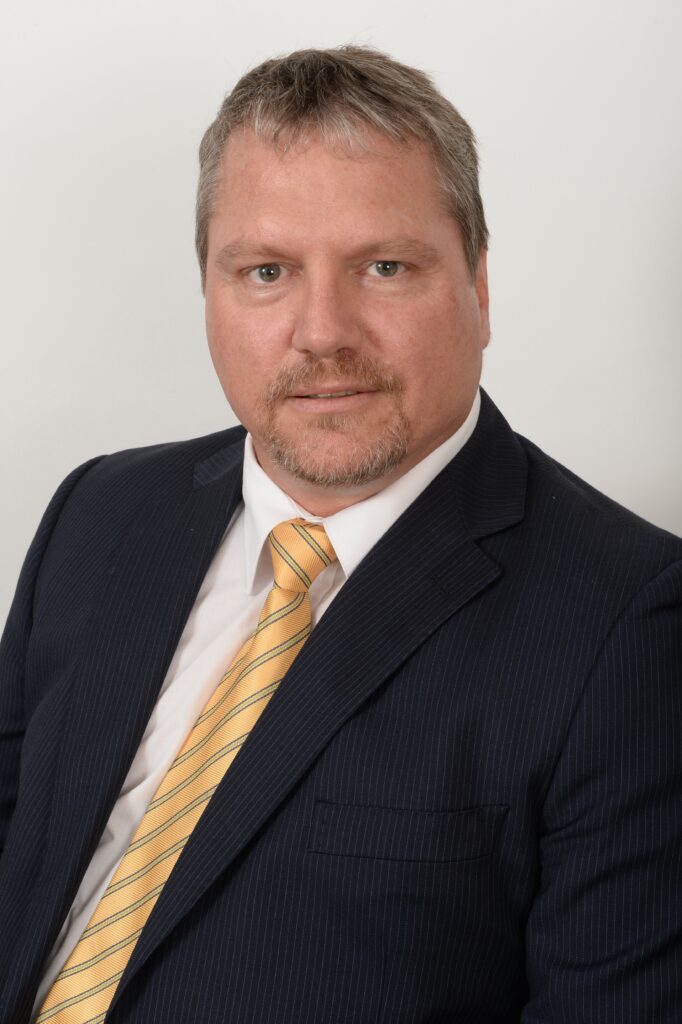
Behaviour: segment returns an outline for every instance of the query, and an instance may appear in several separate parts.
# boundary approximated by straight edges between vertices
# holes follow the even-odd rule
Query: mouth
[[[370,402],[380,392],[370,389],[354,388],[322,385],[316,391],[301,391],[291,394],[288,399],[288,403],[301,410],[312,412],[339,412],[359,409]]]
[[[314,391],[298,391],[291,395],[292,398],[313,399],[333,399],[361,394],[372,393],[372,389],[334,385],[330,386],[321,385]]]

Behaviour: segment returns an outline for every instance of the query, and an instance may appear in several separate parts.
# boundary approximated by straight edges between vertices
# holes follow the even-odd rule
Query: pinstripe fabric
[[[312,623],[309,588],[319,573],[336,559],[323,526],[297,519],[282,523],[271,531],[268,539],[273,564],[274,584],[260,614],[258,626],[234,658],[161,783],[81,937],[49,991],[35,1024],[102,1024],[115,991],[145,925],[186,844],[220,782],[310,634]]]
[[[485,394],[478,426],[467,445],[358,566],[322,618],[206,809],[130,958],[106,1024],[166,1024],[170,1021],[260,1024],[679,1024],[682,1012],[682,541],[632,516],[512,431]],[[197,590],[240,496],[240,430],[185,443],[110,456],[74,474],[55,496],[27,559],[0,653],[0,1022],[27,1024],[43,966],[124,779]]]

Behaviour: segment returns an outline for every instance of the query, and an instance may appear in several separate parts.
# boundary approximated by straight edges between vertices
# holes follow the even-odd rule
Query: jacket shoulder
[[[528,463],[528,482],[526,514],[532,524],[544,523],[543,534],[549,543],[549,536],[573,558],[578,560],[588,554],[596,573],[599,565],[609,566],[609,572],[620,565],[622,573],[630,578],[641,577],[641,584],[671,563],[682,559],[682,539],[646,520],[608,496],[553,458],[528,439],[517,434],[517,439],[524,449]]]
[[[246,433],[243,427],[238,426],[195,438],[126,449],[98,457],[79,481],[78,493],[80,500],[91,498],[107,501],[117,499],[143,501],[191,486],[196,466],[216,457],[220,452],[243,443]]]
[[[94,458],[72,472],[57,493],[63,490],[67,482],[73,482],[61,507],[51,538],[51,551],[67,548],[84,552],[113,543],[145,507],[158,503],[180,501],[192,492],[198,467],[225,462],[225,452],[232,456],[228,463],[241,458],[246,431],[239,426],[196,438],[128,449]]]
[[[226,447],[243,442],[247,432],[241,425],[194,438],[131,448],[106,455],[99,460],[97,467],[98,473],[121,477],[131,474],[149,478],[161,477],[167,474],[174,476],[188,467],[193,468],[198,463],[210,458]]]

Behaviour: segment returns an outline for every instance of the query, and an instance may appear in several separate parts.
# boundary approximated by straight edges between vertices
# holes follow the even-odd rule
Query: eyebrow
[[[408,237],[395,237],[365,244],[351,253],[351,258],[360,259],[372,256],[379,258],[415,258],[426,263],[435,263],[441,259],[441,253],[433,247],[416,239]],[[227,267],[236,260],[245,259],[260,259],[264,261],[277,261],[288,257],[281,249],[253,241],[242,241],[227,244],[221,248],[215,259],[220,266]]]
[[[284,257],[284,253],[272,247],[255,242],[243,241],[245,242],[238,242],[230,243],[221,248],[216,257],[216,262],[222,265],[228,265],[235,260],[244,259],[254,259],[258,258],[267,259],[279,259]]]
[[[430,263],[440,260],[441,254],[437,249],[419,240],[404,236],[379,240],[362,247],[353,254],[358,258],[376,256],[415,258]]]

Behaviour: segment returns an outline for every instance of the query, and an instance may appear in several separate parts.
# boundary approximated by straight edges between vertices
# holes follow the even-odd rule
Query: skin
[[[206,328],[212,360],[231,408],[251,434],[261,468],[308,512],[324,517],[379,492],[419,462],[459,428],[471,408],[481,375],[482,351],[490,340],[486,256],[482,251],[474,279],[468,269],[457,222],[445,210],[432,154],[421,141],[400,144],[370,129],[363,150],[331,147],[312,134],[285,151],[243,128],[230,137],[223,153],[222,175],[209,226],[206,284]],[[359,393],[344,397],[338,393],[349,389]],[[335,397],[308,397],[331,392]]]

